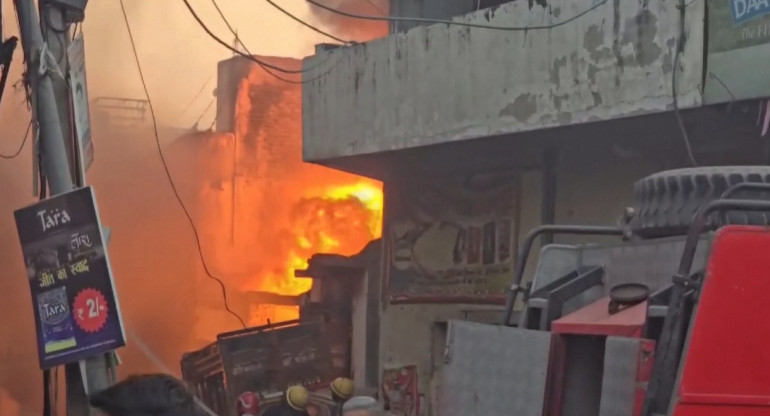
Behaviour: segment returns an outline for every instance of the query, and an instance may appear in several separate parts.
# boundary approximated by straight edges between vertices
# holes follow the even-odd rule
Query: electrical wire
[[[696,168],[698,165],[694,155],[689,136],[678,106],[677,85],[677,75],[679,62],[679,58],[683,48],[683,41],[685,34],[685,13],[686,5],[684,0],[680,0],[679,9],[680,7],[680,32],[675,46],[673,66],[671,79],[673,108],[678,126],[680,130],[690,163]]]
[[[213,78],[213,75],[207,79],[193,97],[190,101],[184,108],[180,114],[180,117],[186,113],[192,105],[197,99],[204,90],[205,88],[210,82]]]
[[[314,6],[332,13],[351,18],[366,20],[384,21],[393,22],[410,22],[436,24],[443,24],[468,27],[484,29],[490,29],[508,31],[522,31],[550,29],[565,25],[574,21],[608,3],[609,0],[602,0],[583,11],[565,20],[552,24],[525,26],[511,26],[493,25],[442,19],[438,19],[411,17],[401,17],[381,16],[365,15],[347,12],[322,4],[315,0],[305,0],[309,3]]]
[[[19,147],[17,151],[11,155],[7,155],[0,153],[0,158],[5,159],[13,159],[17,157],[21,152],[26,144],[33,121],[31,119],[26,129],[26,131]]]
[[[263,66],[287,74],[299,74],[307,72],[311,70],[319,64],[319,63],[309,67],[298,70],[292,70],[280,67],[261,60],[253,56],[240,51],[235,48],[214,34],[205,24],[191,6],[188,0],[182,0],[190,13],[197,22],[211,38],[232,52]]]
[[[128,33],[140,79],[148,104],[152,121],[154,134],[158,152],[167,178],[170,186],[176,199],[183,211],[190,225],[194,235],[200,260],[204,270],[208,277],[218,283],[220,287],[226,311],[236,318],[243,327],[247,328],[246,324],[242,318],[229,307],[227,296],[227,291],[224,282],[210,271],[204,257],[200,237],[196,226],[176,187],[165,159],[159,137],[157,122],[154,109],[143,73],[136,46],[130,26],[123,0],[119,0],[123,17]]]
[[[375,10],[383,16],[384,16],[388,15],[372,0],[366,0],[367,3]]]
[[[277,4],[272,0],[264,0],[269,4],[287,16],[306,27],[316,32],[329,38],[337,41],[343,44],[350,44],[351,42],[342,39],[310,24],[299,18],[286,10]]]
[[[303,80],[293,80],[285,78],[273,72],[271,69],[264,65],[259,61],[255,61],[258,65],[270,75],[281,81],[291,84],[304,84],[313,82],[328,74],[331,70],[335,68],[339,62],[339,58],[336,63],[320,74],[311,78]],[[237,32],[223,13],[216,0],[211,0],[212,3],[222,20],[244,49],[246,53],[250,56],[254,55],[239,38]],[[309,70],[326,62],[329,58],[328,54],[324,59],[308,69]]]
[[[208,112],[214,103],[216,99],[212,99],[209,103],[204,110],[196,120],[194,124],[196,127],[206,113],[208,113]]]

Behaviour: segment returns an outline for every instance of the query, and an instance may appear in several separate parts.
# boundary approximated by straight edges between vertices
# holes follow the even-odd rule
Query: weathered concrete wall
[[[478,0],[390,0],[390,12],[391,16],[403,16],[427,18],[438,19],[447,19],[469,13],[477,9]],[[419,25],[417,22],[396,21],[391,24],[391,32],[403,32]]]
[[[381,361],[383,369],[395,369],[416,364],[420,398],[420,408],[425,409],[423,415],[432,415],[433,401],[435,397],[433,393],[436,387],[433,376],[441,369],[446,338],[446,322],[451,319],[459,319],[491,323],[499,321],[500,311],[488,306],[450,304],[452,305],[436,305],[415,304],[411,305],[389,305],[383,312],[381,319]]]
[[[549,30],[505,31],[442,25],[422,26],[375,41],[310,57],[303,62],[304,68],[319,64],[319,69],[306,72],[305,79],[309,80],[326,71],[326,75],[303,85],[303,156],[310,161],[364,154],[550,127],[665,111],[672,107],[671,80],[675,44],[680,32],[677,1],[610,0],[598,8],[567,24]],[[593,0],[548,0],[545,8],[542,2],[520,1],[505,4],[494,10],[484,10],[457,19],[483,24],[524,26],[562,22],[590,8]],[[699,106],[701,101],[704,2],[689,2],[685,25],[686,41],[677,76],[680,107]]]

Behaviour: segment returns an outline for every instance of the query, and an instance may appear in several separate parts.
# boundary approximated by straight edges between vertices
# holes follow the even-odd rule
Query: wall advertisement
[[[388,270],[387,274],[390,302],[445,302],[500,303],[512,278],[514,258],[514,238],[515,182],[511,173],[501,173],[452,178],[429,183],[413,181],[388,187],[387,192]]]
[[[729,102],[739,100],[762,98],[770,96],[770,80],[762,69],[770,66],[770,0],[708,0],[708,45],[704,97],[704,103],[709,104]]]
[[[399,368],[387,369],[383,369],[382,386],[383,399],[390,412],[399,416],[421,416],[421,407],[416,366],[412,365]]]
[[[40,202],[14,212],[32,297],[37,335],[39,361],[42,369],[78,361],[125,346],[125,335],[102,230],[92,188],[84,187]]]

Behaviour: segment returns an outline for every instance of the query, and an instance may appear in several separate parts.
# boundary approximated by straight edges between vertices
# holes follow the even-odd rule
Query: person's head
[[[332,394],[332,399],[336,402],[344,402],[350,399],[353,395],[355,391],[355,387],[354,383],[351,379],[340,377],[332,381],[330,385],[330,389]]]
[[[239,395],[236,402],[236,411],[238,416],[256,416],[259,414],[260,406],[260,401],[258,396],[256,393],[247,391]]]
[[[107,416],[201,416],[205,415],[201,408],[197,405],[193,396],[180,381],[169,375],[161,374],[149,374],[145,375],[132,376],[127,379],[91,396],[90,400],[91,406],[100,411]]]
[[[284,394],[283,402],[295,411],[302,412],[306,411],[308,406],[310,397],[309,392],[306,388],[302,386],[297,385],[287,388]]]
[[[375,398],[364,396],[356,396],[347,401],[343,406],[343,416],[383,416],[387,414]]]

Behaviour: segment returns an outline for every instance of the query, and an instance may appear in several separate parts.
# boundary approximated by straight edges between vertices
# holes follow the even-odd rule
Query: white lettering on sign
[[[730,0],[730,6],[734,22],[737,24],[743,23],[754,18],[770,13],[770,0]]]
[[[45,209],[37,212],[37,216],[40,220],[43,232],[45,232],[55,227],[69,223],[72,220],[68,213],[64,210],[59,210],[58,208],[49,211]]]

